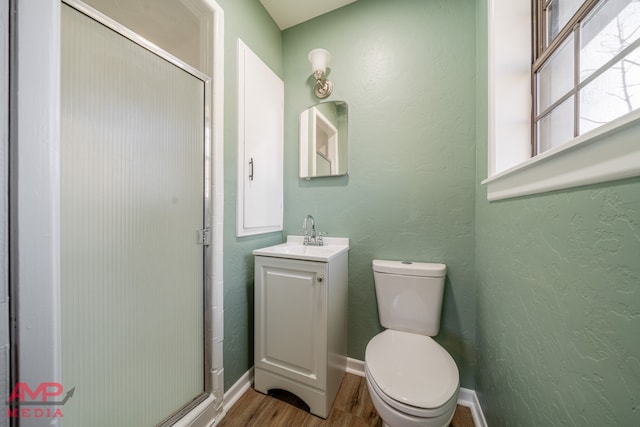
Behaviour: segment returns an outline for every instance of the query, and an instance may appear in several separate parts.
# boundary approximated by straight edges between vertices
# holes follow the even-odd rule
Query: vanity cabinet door
[[[326,384],[327,354],[327,264],[322,262],[302,261],[258,256],[256,260],[255,281],[255,360],[256,368],[261,368],[319,389],[324,389]]]

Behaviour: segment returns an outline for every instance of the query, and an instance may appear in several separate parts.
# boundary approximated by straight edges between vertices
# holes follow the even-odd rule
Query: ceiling
[[[260,0],[260,1],[281,30],[288,28],[349,4],[357,0]]]

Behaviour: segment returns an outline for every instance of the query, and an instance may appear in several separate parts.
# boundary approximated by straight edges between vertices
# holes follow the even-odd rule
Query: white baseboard
[[[347,358],[347,367],[346,372],[352,374],[363,377],[365,376],[364,361],[359,360],[357,359]]]
[[[475,427],[488,427],[478,399],[475,391],[461,387],[459,391],[458,404],[462,406],[468,407],[471,411]]]
[[[252,367],[241,377],[240,377],[228,391],[224,393],[223,402],[223,411],[216,419],[212,427],[216,426],[226,415],[229,410],[240,398],[252,385],[254,380],[254,368]]]
[[[458,400],[459,405],[470,408],[472,415],[475,427],[487,427],[487,424],[475,391],[461,387],[459,391]],[[364,361],[356,359],[348,358],[347,361],[347,372],[356,375],[363,377],[365,376]]]

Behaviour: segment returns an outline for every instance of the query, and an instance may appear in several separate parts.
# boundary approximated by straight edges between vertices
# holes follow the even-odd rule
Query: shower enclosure
[[[61,117],[61,289],[62,383],[66,389],[75,387],[74,399],[65,406],[65,426],[103,426],[124,425],[149,426],[158,424],[188,405],[205,399],[204,344],[205,235],[209,226],[205,180],[208,118],[205,113],[208,78],[135,42],[135,35],[117,31],[67,5],[62,6]]]
[[[34,399],[21,405],[54,405],[64,416],[47,411],[44,420],[31,416],[19,420],[21,426],[50,425],[78,426],[202,425],[219,411],[222,400],[221,335],[213,320],[221,311],[221,243],[211,228],[222,228],[222,220],[211,210],[221,191],[213,191],[222,169],[213,169],[214,150],[219,150],[221,129],[212,131],[213,104],[210,77],[82,2],[65,0],[43,4],[17,3],[16,118],[13,178],[15,185],[12,239],[15,334],[12,339],[15,357],[12,376],[14,384],[25,384],[33,390],[65,389],[48,402]],[[215,11],[216,23],[196,29],[201,39],[221,29],[221,9]],[[180,0],[176,2],[136,0],[127,4],[214,4],[213,0]],[[211,71],[214,56],[220,58],[221,50],[197,55],[198,66]],[[217,279],[211,266],[219,266]],[[221,75],[213,87],[220,87]]]

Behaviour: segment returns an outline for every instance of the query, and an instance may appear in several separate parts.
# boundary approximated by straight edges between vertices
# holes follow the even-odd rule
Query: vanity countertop
[[[343,253],[349,250],[349,239],[338,237],[323,237],[324,245],[320,246],[303,245],[303,236],[292,235],[287,237],[287,242],[277,245],[259,249],[253,251],[253,255],[303,260],[323,262],[328,262]]]

